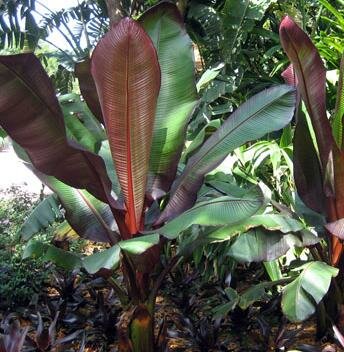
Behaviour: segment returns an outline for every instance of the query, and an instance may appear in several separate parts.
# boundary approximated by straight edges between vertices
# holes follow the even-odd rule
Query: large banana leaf
[[[171,3],[163,2],[151,8],[140,17],[139,21],[152,40],[157,51],[161,72],[161,85],[155,118],[150,160],[149,190],[154,198],[163,192],[168,191],[175,177],[178,163],[183,146],[186,133],[186,128],[190,115],[194,108],[197,100],[196,85],[195,86],[193,51],[191,41],[185,30],[181,16],[177,7]]]
[[[326,111],[326,71],[322,61],[316,48],[306,34],[290,17],[286,16],[281,23],[280,28],[280,37],[283,48],[290,60],[297,76],[298,84],[298,88],[305,103],[311,119],[316,136],[323,170],[326,169],[330,152],[334,142],[330,124],[327,118]]]
[[[56,178],[38,174],[38,175],[43,182],[56,193],[65,210],[65,218],[74,230],[80,237],[94,241],[101,242],[114,243],[118,241],[118,235],[115,231],[118,229],[114,217],[108,204],[104,203],[100,201],[85,190],[77,189],[71,187],[56,179]]]
[[[260,227],[259,227],[240,234],[233,244],[229,247],[228,254],[229,255],[239,262],[257,262],[274,260],[285,254],[291,247],[303,247],[311,243],[312,245],[320,241],[318,238],[307,231],[300,232],[302,238],[300,239],[297,234],[289,233],[285,234],[279,231],[268,231]]]
[[[81,62],[75,64],[75,74],[78,79],[79,83],[80,91],[88,106],[91,111],[98,120],[103,124],[103,118],[98,96],[95,84],[93,78],[91,74],[91,66],[90,59],[87,59]]]
[[[316,310],[315,304],[318,304],[323,298],[329,289],[332,277],[336,277],[338,273],[338,269],[332,267],[322,262],[310,262],[303,266],[301,274],[291,283],[284,287],[282,295],[282,310],[285,316],[292,322],[297,322],[305,320],[311,316]]]
[[[183,172],[172,187],[170,199],[166,207],[157,223],[161,223],[176,216],[193,205],[196,199],[197,192],[201,186],[205,175],[221,163],[228,154],[236,148],[248,141],[254,140],[259,138],[270,132],[283,128],[291,119],[293,115],[295,107],[295,92],[294,88],[286,85],[279,85],[266,90],[254,96],[236,110],[225,122],[204,144],[189,160]]]
[[[30,241],[25,248],[23,254],[23,259],[30,257],[38,258],[44,261],[48,261],[52,262],[61,267],[67,270],[71,270],[82,267],[82,262],[80,257],[76,254],[71,252],[65,251],[55,246],[37,241]]]
[[[226,196],[198,203],[190,209],[166,224],[157,230],[162,235],[170,239],[174,239],[183,231],[192,225],[215,226],[233,224],[242,221],[258,212],[259,209],[263,206],[264,200],[263,194],[259,188],[255,188],[250,190],[249,190],[241,197],[230,197]]]
[[[93,274],[97,272],[102,268],[107,269],[115,269],[118,267],[120,260],[120,248],[117,244],[108,249],[95,253],[84,258],[83,263],[84,267],[88,273]]]
[[[144,253],[155,245],[159,243],[159,234],[152,234],[150,235],[142,236],[130,239],[125,241],[121,241],[117,244],[108,249],[104,250],[83,258],[82,261],[84,267],[89,273],[93,274],[103,268],[108,269],[115,269],[119,265],[121,257],[120,258],[121,251],[126,252],[135,264],[138,259],[140,254]]]
[[[33,257],[40,258],[45,261],[50,261],[61,267],[70,270],[83,267],[91,274],[98,272],[101,268],[110,269],[114,269],[120,264],[120,255],[121,251],[124,251],[131,255],[138,255],[143,253],[155,245],[159,242],[159,235],[155,234],[135,238],[125,241],[121,241],[117,244],[107,249],[88,256],[82,257],[78,254],[66,251],[49,244],[44,243],[37,241],[30,241],[24,250],[23,258]]]
[[[279,231],[284,233],[301,231],[305,226],[299,221],[282,215],[276,214],[261,214],[249,217],[238,223],[227,226],[214,231],[207,234],[207,239],[213,242],[217,242],[226,241],[232,238],[232,237],[256,227],[262,227],[270,231]]]
[[[152,234],[150,235],[142,236],[123,241],[121,241],[116,245],[107,250],[83,258],[83,265],[89,273],[94,273],[102,268],[109,268],[107,269],[115,268],[119,264],[120,258],[120,252],[123,251],[130,255],[131,255],[131,259],[135,261],[136,256],[140,255],[159,243],[159,234]]]
[[[127,210],[126,222],[131,235],[137,233],[141,226],[143,208],[155,113],[160,85],[160,70],[155,49],[151,40],[139,24],[133,20],[126,18],[108,32],[98,44],[92,56],[92,74],[95,81],[102,109],[116,171],[124,197]]]
[[[67,142],[62,113],[55,95],[52,84],[37,58],[32,53],[0,57],[0,124],[17,143],[26,150],[35,168],[47,175],[52,175],[73,187],[86,189],[95,196],[103,201],[107,201],[110,195],[111,183],[107,176],[104,162],[99,156],[84,150],[76,144],[71,145]]]
[[[117,227],[113,213],[117,215],[120,208],[120,203],[116,200],[112,198],[112,203],[116,209],[111,210],[108,204],[100,201],[85,190],[78,189],[71,187],[52,176],[45,175],[33,167],[25,151],[17,143],[13,142],[14,149],[17,155],[32,172],[45,184],[56,193],[66,212],[65,216],[69,224],[78,235],[93,241],[114,243],[118,240],[116,231]],[[122,226],[121,217],[117,218],[121,227]]]
[[[324,213],[325,195],[323,189],[323,179],[318,155],[308,125],[306,115],[299,105],[299,93],[297,94],[296,115],[297,124],[295,130],[293,142],[293,151],[294,177],[297,190],[300,197],[307,206],[318,213]],[[282,76],[286,82],[286,83],[296,87],[298,86],[298,80],[293,66],[291,63],[282,74]]]

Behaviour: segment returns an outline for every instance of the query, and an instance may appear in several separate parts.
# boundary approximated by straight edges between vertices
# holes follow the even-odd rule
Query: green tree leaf
[[[65,216],[68,222],[75,231],[80,237],[99,242],[115,243],[118,240],[116,232],[118,229],[115,219],[108,204],[102,202],[85,190],[73,188],[53,177],[44,175],[39,173],[36,173],[44,183],[56,193],[66,212]]]
[[[97,272],[102,268],[107,269],[115,269],[119,265],[120,257],[120,246],[116,245],[110,248],[93,254],[83,258],[82,263],[83,267],[87,270],[88,273],[93,274]]]
[[[148,235],[137,237],[124,241],[119,242],[119,245],[121,249],[130,254],[134,254],[135,255],[140,254],[144,252],[151,247],[159,243],[159,234],[150,234],[152,235]]]
[[[74,140],[91,152],[97,153],[100,147],[101,142],[106,139],[106,135],[101,125],[91,113],[85,103],[80,100],[80,96],[74,93],[66,94],[59,97],[59,101],[64,117],[67,135],[68,138]]]
[[[229,240],[234,236],[247,231],[253,228],[258,227],[262,227],[268,230],[273,231],[280,231],[284,233],[292,232],[296,232],[301,230],[305,228],[301,222],[286,216],[281,215],[277,214],[263,214],[259,215],[255,215],[240,222],[232,225],[226,226],[208,234],[207,238],[213,242],[217,242]]]
[[[95,253],[89,256],[82,258],[83,266],[89,273],[93,274],[97,272],[102,268],[109,269],[115,269],[119,265],[120,259],[120,254],[121,250],[126,251],[130,255],[137,255],[141,254],[154,245],[159,243],[159,234],[154,234],[138,237],[124,241],[122,241],[108,249]]]

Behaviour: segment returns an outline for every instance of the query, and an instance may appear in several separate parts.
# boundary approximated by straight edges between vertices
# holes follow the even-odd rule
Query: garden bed
[[[53,265],[29,259],[21,262],[20,255],[24,247],[15,236],[16,232],[38,197],[19,188],[13,188],[1,193],[1,223],[0,241],[3,250],[13,255],[3,256],[0,265],[0,273],[7,269],[7,276],[2,278],[2,290],[0,294],[0,321],[12,313],[18,318],[22,327],[29,326],[27,345],[30,345],[30,339],[35,340],[38,318],[38,312],[47,328],[59,311],[56,327],[56,339],[63,341],[70,339],[51,351],[78,351],[82,342],[86,351],[116,351],[117,335],[116,326],[122,313],[121,305],[115,293],[102,278],[78,272],[73,274],[62,271]],[[288,351],[294,350],[327,352],[342,351],[337,345],[315,340],[316,332],[315,320],[311,319],[301,324],[288,323],[280,311],[280,297],[276,296],[271,300],[262,300],[245,311],[238,309],[217,321],[213,317],[213,309],[224,302],[223,284],[216,282],[205,282],[201,275],[187,265],[182,265],[177,269],[183,271],[183,277],[178,278],[178,273],[167,278],[166,282],[156,300],[156,333],[164,324],[169,351],[231,351],[235,352]],[[257,269],[253,266],[243,266],[238,269],[239,280],[236,288],[239,292],[257,282]],[[89,254],[95,249],[91,242],[83,241],[77,249]],[[43,240],[51,241],[54,235],[53,226]],[[15,213],[8,213],[9,208],[16,203]]]

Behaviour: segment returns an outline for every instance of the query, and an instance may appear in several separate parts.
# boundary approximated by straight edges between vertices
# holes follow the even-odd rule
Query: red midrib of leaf
[[[142,223],[146,182],[156,105],[160,86],[160,70],[154,46],[151,40],[138,23],[131,19],[125,18],[115,27],[110,30],[97,45],[92,56],[92,73],[97,89],[109,139],[112,156],[125,201],[126,210],[123,222],[126,228],[121,231],[123,237],[127,238],[137,234]]]
[[[129,88],[128,84],[129,76],[128,72],[129,68],[128,60],[130,56],[130,44],[129,46],[130,38],[130,32],[128,36],[126,51],[127,49],[126,72],[126,123],[127,127],[126,131],[127,147],[127,164],[128,186],[128,202],[127,206],[128,214],[126,221],[128,228],[131,234],[134,234],[138,232],[136,217],[135,204],[133,184],[132,160],[131,157],[131,144],[130,121],[129,101],[128,97],[129,93]]]

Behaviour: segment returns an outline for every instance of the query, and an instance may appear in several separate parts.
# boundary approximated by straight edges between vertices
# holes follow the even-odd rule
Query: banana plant
[[[123,273],[125,289],[116,284],[116,291],[127,296],[129,302],[118,327],[121,351],[155,351],[159,349],[154,336],[154,306],[156,294],[165,276],[179,260],[180,256],[173,257],[165,267],[161,269],[160,256],[164,244],[193,225],[217,227],[237,224],[260,211],[264,204],[264,197],[257,186],[232,195],[225,195],[204,200],[197,198],[205,176],[219,165],[236,148],[249,141],[258,139],[268,133],[283,128],[293,117],[296,99],[294,87],[286,85],[274,86],[252,97],[227,118],[223,124],[202,144],[198,146],[184,164],[180,163],[188,122],[198,100],[194,75],[194,65],[191,41],[186,32],[178,8],[171,3],[163,2],[145,12],[138,20],[124,18],[101,39],[79,77],[80,85],[89,90],[84,97],[90,108],[104,125],[105,131],[97,133],[102,126],[90,112],[83,109],[71,120],[71,111],[66,108],[66,101],[58,101],[50,81],[36,57],[32,53],[0,57],[0,125],[17,144],[22,157],[42,180],[57,193],[69,223],[78,234],[92,240],[110,243],[110,248],[82,259],[70,253],[64,265],[83,267],[92,274],[104,268],[111,271],[119,266]],[[38,249],[38,255],[50,259],[60,259],[67,253],[46,244]],[[37,252],[37,244],[32,242],[25,255]]]
[[[298,110],[297,121],[294,138],[294,177],[299,196],[308,207],[324,216],[328,223],[326,227],[330,239],[329,254],[331,265],[338,265],[342,256],[343,248],[340,239],[344,238],[341,223],[344,216],[344,196],[342,184],[344,179],[342,138],[343,132],[343,69],[344,61],[341,62],[336,105],[333,115],[328,119],[326,109],[326,70],[318,51],[308,36],[288,15],[282,21],[280,27],[280,37],[282,45],[292,65],[283,73],[286,81],[297,87],[305,107]]]
[[[344,60],[341,61],[335,108],[330,120],[327,115],[326,102],[326,70],[318,51],[308,36],[288,15],[282,21],[280,25],[280,37],[282,46],[292,65],[287,68],[283,75],[286,81],[297,87],[298,94],[302,101],[296,115],[297,119],[293,142],[294,152],[294,177],[297,190],[300,197],[307,206],[325,218],[325,228],[328,236],[328,244],[327,248],[319,246],[314,254],[319,254],[320,259],[338,268],[339,274],[334,283],[330,288],[327,298],[318,311],[318,335],[322,335],[331,329],[338,322],[340,309],[343,303],[343,245],[341,241],[344,237],[343,227],[344,203],[343,182],[344,178],[343,159],[343,78]],[[296,287],[300,287],[301,281],[288,285],[284,301],[284,307],[291,307],[293,295],[290,295]],[[290,316],[300,319],[303,315],[292,313]]]

